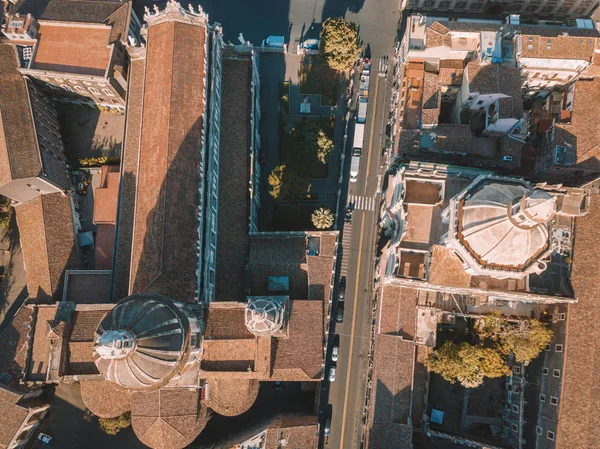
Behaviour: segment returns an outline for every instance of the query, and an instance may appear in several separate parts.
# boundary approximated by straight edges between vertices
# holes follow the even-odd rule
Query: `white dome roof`
[[[274,335],[282,329],[284,322],[284,307],[282,303],[275,298],[269,297],[251,297],[248,302],[245,314],[245,324],[249,331],[256,335]]]
[[[529,189],[524,185],[510,183],[492,182],[482,187],[475,193],[466,197],[459,219],[459,228],[462,232],[461,239],[472,255],[483,265],[522,269],[528,265],[548,247],[548,230],[545,223],[554,215],[554,199],[546,192]]]

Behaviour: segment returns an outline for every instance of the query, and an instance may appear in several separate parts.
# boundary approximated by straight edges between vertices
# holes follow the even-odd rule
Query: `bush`
[[[0,227],[5,229],[9,229],[11,220],[12,212],[11,202],[10,199],[0,195]]]
[[[268,182],[271,187],[270,193],[273,198],[283,201],[287,201],[291,203],[295,203],[307,198],[310,188],[307,177],[303,172],[292,167],[292,166],[281,165],[274,168],[268,178]]]
[[[116,435],[122,429],[129,427],[131,424],[131,412],[125,412],[125,413],[115,418],[100,418],[98,419],[100,427],[104,432],[110,435]]]
[[[308,158],[309,160],[316,155],[318,159],[322,164],[326,164],[329,156],[334,147],[333,143],[327,131],[327,120],[303,120],[288,129],[291,154],[298,158]]]
[[[84,158],[79,160],[79,165],[82,167],[98,167],[104,165],[116,165],[120,163],[120,159],[117,157],[92,157],[90,158]]]
[[[329,18],[323,23],[320,36],[321,42],[320,52],[329,67],[335,70],[340,71],[348,70],[359,57],[360,49],[358,43],[358,27],[355,23],[347,21],[340,17],[335,18]]]

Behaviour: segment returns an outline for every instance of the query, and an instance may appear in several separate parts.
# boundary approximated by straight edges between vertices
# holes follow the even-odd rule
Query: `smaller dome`
[[[282,302],[275,298],[271,297],[254,297],[249,299],[245,314],[245,324],[249,331],[256,335],[274,335],[282,329],[284,322],[284,306]]]

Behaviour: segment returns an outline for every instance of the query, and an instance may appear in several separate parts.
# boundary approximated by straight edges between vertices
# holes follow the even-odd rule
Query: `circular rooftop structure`
[[[186,364],[189,342],[189,320],[171,299],[161,295],[139,295],[124,298],[108,313],[97,327],[95,343],[95,362],[100,372],[104,374],[105,378],[121,386],[129,388],[159,388],[167,383]]]
[[[284,307],[282,302],[274,298],[266,297],[254,297],[249,300],[245,313],[245,322],[246,326],[250,332],[256,335],[274,335],[282,329],[284,322]]]
[[[549,246],[549,233],[547,224],[555,215],[555,200],[548,192],[538,189],[533,189],[523,181],[504,180],[500,178],[485,178],[475,182],[451,201],[454,216],[450,224],[450,228],[446,244],[454,249],[457,253],[474,270],[473,274],[488,275],[496,277],[511,277],[520,278],[529,273],[539,273],[545,270],[546,266],[541,260],[547,253]]]

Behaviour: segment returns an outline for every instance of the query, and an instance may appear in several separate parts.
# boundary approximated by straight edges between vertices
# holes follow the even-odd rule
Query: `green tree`
[[[333,143],[326,131],[326,120],[303,120],[293,126],[289,131],[289,141],[291,153],[295,160],[299,162],[304,159],[311,160],[316,155],[320,162],[325,164],[329,155],[334,147]]]
[[[334,216],[330,209],[321,207],[315,210],[312,215],[312,222],[314,226],[318,229],[328,229],[333,225],[334,221]]]
[[[306,176],[302,171],[298,170],[291,166],[287,165],[281,165],[274,168],[268,178],[268,182],[271,187],[270,193],[273,198],[283,201],[287,201],[291,203],[296,203],[306,198],[310,190],[310,185]]]
[[[458,382],[466,388],[474,388],[480,385],[485,378],[495,378],[505,376],[510,374],[510,368],[507,366],[503,357],[497,350],[467,343],[456,344],[448,340],[441,348],[435,349],[425,362],[430,370],[440,375],[446,380],[452,383]]]
[[[329,18],[323,23],[320,36],[321,42],[320,47],[320,51],[328,66],[333,69],[339,71],[343,71],[349,69],[359,56],[360,50],[358,43],[358,27],[355,23],[347,21],[339,16],[334,18]]]
[[[498,312],[496,312],[482,317],[476,320],[475,329],[481,339],[489,338],[497,343],[500,351],[506,355],[513,354],[517,362],[527,362],[536,358],[550,341],[552,337],[553,333],[546,324],[534,319],[522,319],[510,321]]]
[[[115,435],[122,429],[129,427],[131,424],[131,412],[126,412],[118,417],[112,418],[100,418],[98,419],[100,427],[104,432],[110,435]]]
[[[0,196],[0,227],[7,229],[10,227],[11,218],[12,214],[12,209],[10,199],[1,195]]]

